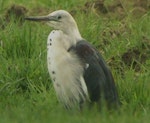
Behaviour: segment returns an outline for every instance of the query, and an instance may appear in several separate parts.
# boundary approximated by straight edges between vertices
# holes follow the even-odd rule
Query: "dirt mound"
[[[132,15],[136,17],[140,17],[150,10],[150,1],[148,0],[129,0],[123,1],[117,0],[108,4],[104,1],[106,0],[96,0],[94,1],[86,2],[84,6],[83,6],[81,10],[87,13],[89,12],[87,11],[93,11],[98,14],[108,14],[112,13],[116,15],[115,16],[122,19],[123,18],[128,15],[127,14],[127,13],[131,13]]]
[[[121,73],[123,74],[124,68],[125,67],[131,68],[135,70],[135,72],[139,72],[143,69],[141,68],[143,63],[144,65],[147,59],[148,60],[150,57],[150,39],[145,38],[147,37],[142,37],[144,38],[142,39],[140,47],[136,46],[138,47],[134,47],[129,49],[121,55],[119,56],[113,56],[108,62],[109,66],[117,70]]]
[[[23,6],[19,5],[11,5],[13,6],[9,6],[11,7],[7,9],[4,16],[0,18],[0,28],[4,29],[7,24],[12,20],[16,23],[16,22],[20,25],[24,22],[24,18],[26,13],[27,13],[28,10]]]
[[[6,21],[10,21],[10,20],[12,16],[16,18],[14,19],[22,22],[23,21],[24,21],[25,14],[27,13],[27,9],[23,6],[17,5],[13,5],[6,11],[5,18]]]

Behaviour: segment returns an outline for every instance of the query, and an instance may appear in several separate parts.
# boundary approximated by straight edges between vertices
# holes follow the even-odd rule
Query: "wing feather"
[[[111,73],[111,72],[107,66],[106,62],[104,60],[98,51],[89,43],[86,41],[82,40],[78,42],[77,42],[76,46],[70,48],[69,50],[71,50],[75,51],[77,55],[78,55],[82,62],[84,66],[86,66],[88,63],[88,67],[85,67],[85,68],[84,73],[84,77],[86,85],[87,86],[91,101],[94,102],[99,102],[103,96],[108,104],[108,105],[112,105],[117,104],[118,106],[119,101],[117,91],[112,74]]]

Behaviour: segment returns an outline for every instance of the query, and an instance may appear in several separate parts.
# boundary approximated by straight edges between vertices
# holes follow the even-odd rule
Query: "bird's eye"
[[[58,18],[59,19],[63,18],[59,15]]]

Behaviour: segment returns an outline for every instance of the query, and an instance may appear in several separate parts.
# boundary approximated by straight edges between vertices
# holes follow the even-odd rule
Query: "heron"
[[[68,108],[81,107],[88,102],[90,104],[95,104],[101,105],[102,100],[104,100],[108,107],[115,106],[119,105],[119,99],[117,89],[111,72],[107,64],[103,58],[100,53],[94,46],[81,36],[76,22],[72,16],[68,11],[64,10],[57,10],[45,16],[31,16],[25,17],[26,20],[35,21],[41,22],[42,21],[46,22],[49,26],[53,28],[53,29],[48,36],[47,41],[47,64],[49,73],[58,99],[64,106]]]

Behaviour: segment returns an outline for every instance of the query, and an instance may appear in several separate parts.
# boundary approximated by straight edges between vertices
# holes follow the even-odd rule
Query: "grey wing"
[[[88,67],[85,67],[84,76],[85,81],[86,85],[87,86],[91,101],[94,102],[99,102],[102,98],[103,96],[107,103],[107,104],[111,106],[112,105],[118,105],[119,103],[119,101],[116,87],[115,86],[114,80],[110,71],[105,62],[98,51],[90,44],[87,42],[83,40],[81,41],[79,41],[73,49],[79,57],[84,65],[88,64]]]

